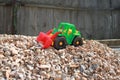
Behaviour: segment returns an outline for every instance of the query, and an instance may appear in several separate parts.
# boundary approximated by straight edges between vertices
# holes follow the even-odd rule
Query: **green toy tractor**
[[[56,28],[52,29],[45,33],[44,32],[40,32],[38,37],[37,37],[36,41],[42,44],[43,45],[41,45],[43,49],[44,47],[44,49],[49,47],[52,46],[57,49],[62,49],[66,47],[66,45],[71,45],[78,46],[83,44],[82,38],[81,37],[81,33],[80,32],[76,30],[75,25],[68,23],[60,23],[58,27],[59,28]]]
[[[56,34],[54,33],[59,32],[61,33],[59,34],[58,35],[55,39],[52,45],[53,45],[54,48],[58,49],[62,49],[66,47],[66,45],[71,45],[78,46],[83,44],[83,40],[82,40],[80,31],[76,30],[76,28],[74,24],[66,23],[60,23],[58,27],[59,28],[54,28],[52,32],[52,34]]]

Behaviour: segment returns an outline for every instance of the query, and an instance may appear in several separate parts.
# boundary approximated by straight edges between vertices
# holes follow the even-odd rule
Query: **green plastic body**
[[[54,28],[52,34],[55,34],[57,32],[62,32],[57,36],[62,36],[66,38],[67,44],[72,44],[73,40],[75,37],[76,36],[80,36],[81,38],[81,34],[80,31],[76,30],[76,28],[74,24],[72,24],[63,22],[59,24],[58,27],[59,28]]]

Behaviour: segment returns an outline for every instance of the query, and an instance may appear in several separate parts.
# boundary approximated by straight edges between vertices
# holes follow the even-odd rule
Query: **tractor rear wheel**
[[[83,45],[83,41],[81,37],[77,36],[74,38],[72,45],[73,44],[75,47]]]
[[[54,39],[53,47],[58,50],[61,49],[65,48],[67,44],[65,37],[56,37],[55,41]]]

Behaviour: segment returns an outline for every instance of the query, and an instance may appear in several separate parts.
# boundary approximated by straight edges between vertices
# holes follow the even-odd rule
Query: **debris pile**
[[[25,80],[23,79],[32,80],[120,80],[120,59],[111,48],[107,47],[107,45],[105,45],[93,40],[90,40],[84,41],[84,45],[82,46],[77,47],[71,46],[67,46],[65,49],[57,50],[51,47],[52,48],[46,49],[40,49],[40,47],[38,43],[35,40],[36,37],[25,36],[21,35],[0,35],[1,39],[0,40],[0,80],[6,80],[4,79],[11,80],[15,79],[18,80]]]

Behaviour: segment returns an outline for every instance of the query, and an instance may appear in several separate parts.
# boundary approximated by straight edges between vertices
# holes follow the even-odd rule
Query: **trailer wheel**
[[[53,47],[58,50],[61,49],[66,48],[66,44],[67,46],[65,37],[56,37],[56,39],[54,41]]]
[[[83,45],[83,41],[81,37],[77,36],[74,38],[72,45],[73,44],[75,47]]]

